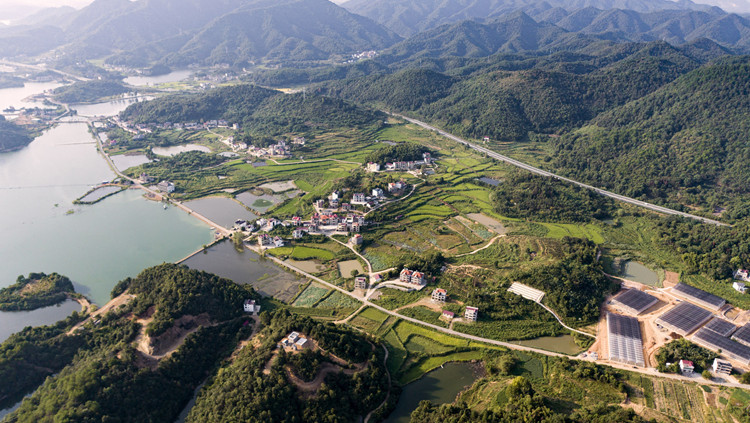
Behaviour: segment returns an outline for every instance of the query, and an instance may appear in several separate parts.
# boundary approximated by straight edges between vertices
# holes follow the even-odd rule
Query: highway
[[[615,199],[615,200],[634,205],[660,213],[671,215],[675,215],[719,226],[730,226],[728,224],[707,218],[683,212],[656,205],[615,193],[558,175],[527,164],[495,152],[479,145],[470,142],[421,121],[398,114],[382,111],[385,113],[400,118],[429,130],[435,131],[445,137],[460,143],[464,144],[473,149],[497,160],[502,161],[541,176],[549,177],[568,182],[593,191],[601,195]]]

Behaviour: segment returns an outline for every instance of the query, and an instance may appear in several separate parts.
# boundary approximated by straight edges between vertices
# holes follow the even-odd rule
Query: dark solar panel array
[[[608,316],[609,333],[615,335],[621,336],[629,338],[641,339],[640,325],[637,319],[625,316],[610,313]]]
[[[692,337],[694,341],[701,343],[710,348],[716,350],[721,350],[723,354],[726,354],[734,358],[742,360],[746,362],[750,362],[750,347],[741,344],[705,328],[702,328]]]
[[[661,321],[663,325],[668,325],[686,334],[690,333],[696,329],[711,318],[712,314],[711,312],[702,308],[686,302],[682,302],[663,314],[657,320],[657,324]]]
[[[706,324],[705,328],[713,331],[722,336],[727,337],[733,333],[737,328],[735,325],[727,321],[717,317],[716,317]]]
[[[657,298],[636,289],[629,289],[616,296],[613,300],[613,302],[619,303],[626,307],[633,309],[638,313],[641,313],[658,302]]]
[[[683,294],[685,296],[693,298],[697,300],[711,305],[717,308],[719,308],[725,304],[726,300],[714,295],[694,287],[682,283],[678,283],[673,289],[673,290]]]
[[[750,346],[750,322],[740,328],[732,335],[732,339]]]

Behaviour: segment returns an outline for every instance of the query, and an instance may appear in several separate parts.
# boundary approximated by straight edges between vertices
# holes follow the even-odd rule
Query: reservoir
[[[139,101],[149,100],[149,97],[140,97],[138,98],[120,99],[102,103],[88,104],[74,104],[70,105],[70,108],[78,112],[78,115],[87,117],[100,116],[114,116],[125,110],[129,105]]]
[[[420,401],[427,400],[436,405],[454,402],[458,394],[473,383],[478,377],[471,363],[448,363],[428,373],[418,380],[405,386],[395,409],[386,419],[385,423],[408,423],[412,412],[418,407]]]
[[[86,124],[61,124],[42,135],[25,148],[15,152],[0,154],[0,232],[5,237],[0,245],[0,287],[12,284],[19,275],[34,272],[56,272],[70,277],[78,291],[100,305],[105,303],[114,284],[127,276],[135,276],[145,267],[178,260],[213,240],[213,235],[207,225],[176,208],[163,209],[161,204],[144,200],[141,190],[129,190],[106,199],[95,205],[73,205],[72,201],[100,182],[114,177],[105,160],[98,154]]]
[[[3,322],[0,326],[0,343],[5,341],[11,335],[19,331],[28,326],[39,326],[44,325],[64,319],[74,311],[81,311],[81,307],[76,301],[68,300],[60,304],[42,308],[31,311],[11,311],[13,312],[0,311],[0,322]]]
[[[42,93],[47,90],[50,90],[62,86],[62,84],[54,82],[42,83],[35,83],[27,82],[24,87],[0,89],[0,111],[12,106],[17,109],[24,107],[29,108],[39,107],[44,108],[53,108],[55,107],[46,106],[40,102],[24,102],[23,100],[30,96]]]
[[[186,206],[215,223],[226,228],[231,228],[236,220],[245,220],[251,222],[257,219],[257,216],[251,212],[234,200],[226,197],[207,197],[196,200],[193,200],[185,203]]]

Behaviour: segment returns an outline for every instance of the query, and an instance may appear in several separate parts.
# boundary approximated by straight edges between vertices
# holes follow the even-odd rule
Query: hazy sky
[[[76,7],[81,7],[91,2],[93,0],[0,0],[0,2],[7,4],[13,4],[36,7],[48,7],[66,5],[70,5]],[[716,5],[727,11],[731,12],[750,13],[750,0],[693,0],[697,3]],[[340,3],[345,0],[334,0],[335,3]]]

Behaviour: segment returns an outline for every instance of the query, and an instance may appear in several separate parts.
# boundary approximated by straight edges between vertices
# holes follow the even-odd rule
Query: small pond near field
[[[560,335],[562,336],[553,337],[549,336],[541,337],[529,340],[515,341],[510,341],[513,343],[519,345],[541,349],[554,352],[571,355],[576,355],[582,351],[583,349],[575,343],[574,338],[570,335]]]
[[[133,167],[148,163],[151,161],[146,155],[142,154],[131,155],[129,154],[119,154],[110,156],[114,164],[118,170],[123,171],[131,167]]]
[[[628,261],[623,264],[622,278],[651,286],[658,286],[659,278],[657,273],[640,263],[633,261]]]
[[[420,401],[427,400],[437,405],[453,402],[458,394],[479,378],[479,374],[474,370],[475,366],[469,363],[448,363],[439,368],[435,369],[416,381],[409,384],[404,387],[395,410],[386,418],[385,423],[408,423],[412,412],[418,407]]]
[[[271,296],[285,302],[290,300],[299,292],[299,287],[305,280],[299,279],[293,274],[286,272],[269,260],[262,258],[257,254],[248,250],[239,253],[233,243],[228,241],[224,241],[212,246],[204,253],[197,253],[182,263],[193,269],[203,270],[234,281],[239,284],[250,284],[260,293],[265,296]]]
[[[249,211],[239,203],[227,197],[208,197],[186,202],[185,205],[197,213],[226,228],[231,228],[236,220],[242,220],[253,221],[257,219],[256,215]]]
[[[200,151],[205,153],[209,153],[212,151],[207,147],[203,146],[194,144],[185,144],[187,145],[182,145],[166,147],[155,147],[151,150],[157,155],[164,156],[174,156],[181,153],[185,152],[194,151]]]

